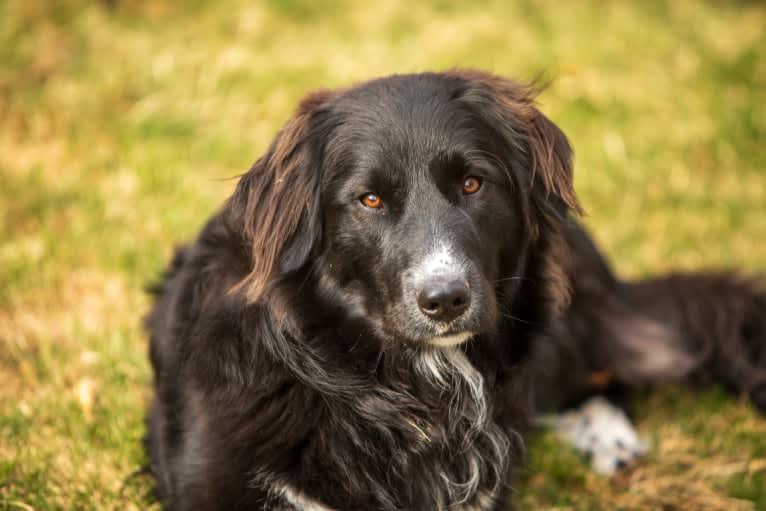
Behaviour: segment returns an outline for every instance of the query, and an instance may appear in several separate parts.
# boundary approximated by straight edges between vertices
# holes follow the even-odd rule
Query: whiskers
[[[498,279],[497,279],[493,282],[497,284],[499,283],[507,281],[527,281],[532,282],[535,280],[528,277],[522,276],[513,276],[511,277],[506,277]]]
[[[506,299],[506,295],[502,287],[497,287],[496,292],[498,299],[498,313],[504,318],[527,325],[535,326],[539,326],[538,322],[528,320],[517,316],[511,313],[512,304]],[[532,278],[520,276],[513,276],[499,279],[493,281],[497,284],[507,281],[514,281],[537,282],[537,280]]]

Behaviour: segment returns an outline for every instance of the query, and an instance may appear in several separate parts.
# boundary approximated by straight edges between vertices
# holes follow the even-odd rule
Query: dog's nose
[[[418,304],[421,310],[425,315],[434,320],[444,322],[448,322],[460,316],[469,306],[471,297],[470,290],[466,281],[462,280],[450,280],[438,279],[425,284],[422,288],[418,296]]]

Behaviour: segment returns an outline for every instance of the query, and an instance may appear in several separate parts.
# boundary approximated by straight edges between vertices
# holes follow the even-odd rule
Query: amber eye
[[[366,207],[370,209],[379,209],[382,205],[382,199],[374,193],[365,193],[360,199],[361,203]]]
[[[477,192],[481,187],[482,183],[480,179],[476,177],[470,176],[464,180],[462,190],[464,194],[473,194]]]

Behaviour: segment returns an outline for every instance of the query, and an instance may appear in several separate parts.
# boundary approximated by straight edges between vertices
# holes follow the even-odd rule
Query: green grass
[[[306,90],[341,85],[388,73],[473,66],[526,80],[543,73],[552,83],[541,99],[542,109],[568,133],[577,152],[576,186],[588,214],[586,222],[624,275],[647,275],[674,267],[733,266],[761,272],[766,266],[766,9],[758,2],[445,2],[322,2],[303,0],[257,2],[165,1],[5,0],[0,9],[0,510],[155,509],[146,477],[127,477],[146,461],[140,445],[150,380],[140,319],[149,305],[142,286],[157,276],[176,242],[190,238],[233,188],[233,177],[249,167]],[[701,394],[666,388],[639,398],[637,419],[642,432],[654,440],[651,453],[636,466],[612,479],[597,477],[547,433],[531,441],[527,470],[515,484],[517,504],[526,509],[766,509],[766,424],[747,406],[714,391]]]

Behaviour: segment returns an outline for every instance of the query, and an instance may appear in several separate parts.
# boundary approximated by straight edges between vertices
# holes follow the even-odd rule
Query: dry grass
[[[528,80],[543,71],[553,82],[541,99],[544,109],[569,134],[577,151],[577,188],[589,215],[586,220],[624,274],[639,275],[674,267],[735,266],[755,271],[766,269],[766,8],[757,3],[651,2],[404,2],[301,1],[221,2],[10,0],[0,3],[0,505],[0,509],[155,509],[146,478],[128,478],[145,460],[140,445],[150,378],[140,320],[148,305],[142,286],[157,276],[175,241],[190,237],[232,189],[231,177],[248,168],[305,91],[394,72],[476,66]],[[529,469],[516,485],[519,507],[535,509],[766,509],[766,428],[751,409],[714,391],[696,395],[670,388],[639,399],[638,424],[655,442],[650,456],[613,480],[596,476],[546,434],[532,441]]]

